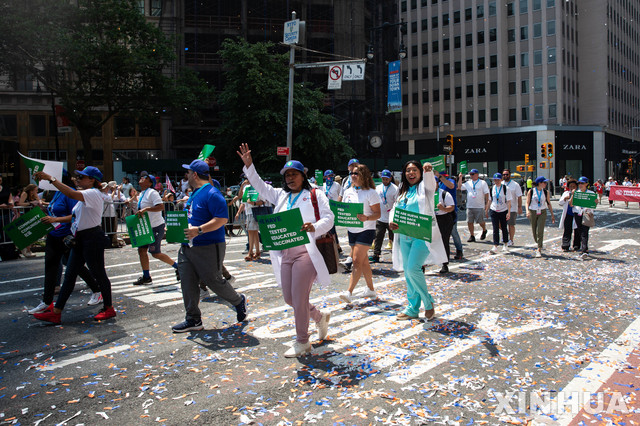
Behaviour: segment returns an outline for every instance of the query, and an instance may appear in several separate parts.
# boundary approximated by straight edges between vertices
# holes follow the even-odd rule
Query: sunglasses
[[[357,175],[360,173],[358,172],[350,172],[350,175],[354,176],[352,175]]]

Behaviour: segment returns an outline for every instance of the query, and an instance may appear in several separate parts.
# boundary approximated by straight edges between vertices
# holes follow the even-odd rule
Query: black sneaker
[[[147,277],[141,276],[139,279],[132,284],[135,286],[150,284],[152,283],[152,279],[151,277]]]
[[[237,305],[235,307],[237,314],[237,322],[242,322],[246,319],[247,315],[247,300],[244,294],[241,294],[241,298],[242,298],[241,302]]]
[[[472,235],[472,237],[471,235],[467,241],[468,242],[474,242],[476,241],[475,236]]]
[[[177,268],[175,269],[176,281],[180,282],[180,276],[179,271]]]
[[[380,262],[379,256],[369,256],[369,261],[372,263],[376,263]]]
[[[448,265],[444,264],[443,265],[440,271],[439,272],[440,274],[444,274],[449,272],[449,270]]]
[[[454,257],[455,260],[462,260],[463,258],[463,252],[461,251],[457,251],[455,256]]]
[[[487,230],[486,229],[484,230],[483,231],[481,235],[480,240],[484,240],[485,239],[487,234]]]
[[[171,327],[174,333],[182,333],[190,331],[199,331],[204,329],[203,325],[201,320],[188,319]]]

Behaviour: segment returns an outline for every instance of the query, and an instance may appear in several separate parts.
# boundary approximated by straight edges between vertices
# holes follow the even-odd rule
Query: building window
[[[478,31],[477,36],[477,43],[479,44],[483,44],[485,41],[484,35],[484,31]]]
[[[418,55],[418,47],[417,45],[413,45],[411,48],[411,56],[413,57],[417,57]]]
[[[434,65],[432,68],[432,78],[439,77],[439,65]]]
[[[547,36],[551,36],[555,35],[556,29],[555,20],[550,20],[548,21],[547,22]]]
[[[162,0],[151,0],[151,16],[158,17],[162,16]]]
[[[509,2],[507,5],[507,16],[513,16],[514,14],[514,4],[513,2]],[[492,121],[494,121],[493,118]],[[497,118],[496,119],[497,121]]]
[[[509,121],[514,122],[517,120],[516,113],[516,109],[514,108],[510,109],[509,110]]]
[[[546,0],[547,9],[548,8],[556,7],[555,6],[555,0]]]
[[[557,118],[557,105],[555,104],[550,104],[549,107],[549,119],[556,118]]]
[[[2,114],[0,117],[0,136],[17,136],[17,116],[9,114]]]
[[[462,123],[462,112],[456,112],[455,115],[455,124],[457,125],[461,125]]]
[[[430,116],[427,115],[423,116],[423,126],[424,128],[428,128],[429,126],[429,117]]]
[[[415,21],[411,23],[411,32],[413,33],[417,33],[417,21],[416,23]]]
[[[138,10],[141,15],[145,15],[145,4],[144,0],[137,0],[137,2],[136,2]]]
[[[114,118],[114,136],[119,137],[135,137],[135,119],[129,117],[119,116]]]
[[[498,108],[493,108],[490,110],[491,120],[493,122],[498,121]]]
[[[510,81],[508,84],[508,89],[509,95],[515,95],[516,93],[516,82],[514,81]]]
[[[33,137],[42,137],[47,136],[46,121],[46,115],[29,115],[29,131],[30,129],[29,135]]]
[[[431,28],[433,29],[438,28],[438,16],[434,16],[432,17],[432,21]]]
[[[529,92],[529,80],[527,79],[521,81],[521,93],[524,94],[528,94]]]
[[[455,99],[461,99],[462,97],[462,90],[461,86],[456,86],[455,89]]]
[[[414,10],[417,8],[417,0],[411,0],[411,9]]]
[[[490,83],[490,95],[497,95],[498,93],[498,83],[497,81],[493,81],[491,82]]]
[[[480,57],[478,58],[478,62],[477,69],[480,70],[484,70],[485,66],[485,57]]]
[[[451,68],[450,63],[444,63],[443,66],[443,75],[445,76],[449,76]]]
[[[466,96],[467,98],[471,98],[473,97],[474,87],[473,85],[467,85],[466,88]]]
[[[468,21],[472,20],[472,8],[466,8],[465,11],[465,20]]]
[[[478,5],[477,8],[477,18],[483,18],[484,16],[484,5]]]
[[[409,129],[408,118],[404,118],[402,122],[402,128],[406,130],[408,130]]]
[[[536,38],[540,38],[542,35],[542,28],[541,23],[534,23],[533,28],[533,37]]]
[[[542,92],[543,88],[543,82],[542,77],[535,77],[534,80],[534,91],[535,93],[539,93]]]
[[[444,116],[444,122],[445,124],[450,123],[451,123],[451,114],[449,113],[445,113]]]
[[[461,61],[456,61],[454,64],[454,70],[455,74],[460,74],[461,72]]]
[[[414,129],[417,129],[419,126],[419,117],[413,117],[412,121],[412,125]]]
[[[536,120],[542,120],[543,118],[543,106],[541,105],[535,105],[534,109],[535,119]]]
[[[497,10],[496,1],[490,1],[489,4],[489,16],[496,16],[497,12]]]
[[[529,111],[529,107],[527,106],[521,108],[521,120],[524,121],[529,121],[530,119]]]
[[[485,83],[479,83],[478,86],[478,96],[481,97],[485,96],[486,87]]]
[[[428,43],[423,43],[422,46],[422,53],[423,55],[427,55],[428,53]]]
[[[556,48],[549,48],[548,51],[548,63],[551,64],[556,63]]]
[[[448,13],[444,13],[442,17],[442,26],[448,26],[449,24],[449,15]]]
[[[450,40],[449,38],[445,38],[444,40],[443,38],[443,51],[449,51],[450,49]]]
[[[435,114],[433,117],[433,126],[436,127],[440,125],[440,118],[439,114]]]
[[[515,33],[515,29],[511,28],[513,29],[508,29],[507,37],[507,41],[510,42],[515,42],[516,38]]]
[[[523,14],[528,13],[528,0],[519,0],[519,10],[520,14]]]
[[[542,0],[532,0],[532,8],[534,11],[541,10],[542,5],[541,7]]]
[[[486,121],[486,110],[483,109],[478,111],[478,122],[481,123],[485,123]]]
[[[497,60],[497,55],[491,55],[490,58],[490,68],[497,68],[498,58]]]
[[[529,54],[528,52],[525,52],[521,53],[521,66],[524,67],[528,67],[529,65]]]
[[[438,40],[434,40],[433,42],[432,40],[432,47],[431,52],[433,53],[437,53],[439,51],[439,47]]]
[[[461,36],[455,36],[454,39],[454,49],[458,49],[461,48]]]
[[[496,42],[497,40],[497,28],[492,28],[489,30],[490,38],[490,42]]]
[[[520,39],[523,40],[527,40],[528,38],[528,26],[522,26],[520,29]]]
[[[471,111],[467,111],[467,122],[468,124],[472,124],[474,121],[474,112],[472,109]]]
[[[412,70],[412,79],[413,81],[417,81],[418,79],[418,70],[417,68]]]
[[[534,50],[533,54],[534,58],[534,65],[541,65],[542,63],[542,50]]]
[[[557,77],[554,75],[550,76],[548,76],[548,90],[551,91],[556,91],[557,89]]]
[[[454,12],[454,24],[460,23],[461,19],[461,14],[459,10]]]
[[[473,70],[473,61],[472,59],[468,59],[465,61],[466,65],[466,72],[472,72]]]
[[[466,47],[472,46],[473,42],[473,38],[472,33],[468,33],[466,34],[465,35]]]
[[[27,154],[29,157],[42,160],[57,161],[56,156],[56,150],[30,150]],[[67,161],[67,150],[59,150],[59,161]]]
[[[450,88],[445,88],[443,91],[443,99],[446,101],[450,100],[451,98]]]
[[[401,2],[401,12],[407,12],[407,4],[406,0]]]
[[[422,31],[424,31],[428,30],[428,19],[422,19],[422,22],[421,27]]]
[[[515,68],[516,66],[516,59],[515,55],[509,55],[508,58],[508,67],[511,68]]]

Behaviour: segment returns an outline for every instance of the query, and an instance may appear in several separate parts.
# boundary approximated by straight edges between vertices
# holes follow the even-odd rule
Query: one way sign
[[[346,81],[364,80],[365,70],[365,61],[360,63],[352,63],[344,64],[344,70],[342,79]]]

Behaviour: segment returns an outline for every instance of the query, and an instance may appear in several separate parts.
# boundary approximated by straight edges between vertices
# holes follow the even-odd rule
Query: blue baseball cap
[[[350,159],[348,163],[348,166],[350,166],[354,164],[359,164],[359,160],[354,158],[355,159]]]
[[[147,177],[151,182],[153,187],[154,186],[156,185],[156,178],[152,175],[145,171],[142,171],[140,174],[141,177]]]
[[[587,177],[583,176],[578,179],[578,183],[589,183],[589,179]]]
[[[77,174],[90,177],[95,179],[99,181],[102,181],[103,177],[103,175],[101,171],[97,168],[93,166],[87,166],[81,171],[76,171],[76,175]]]
[[[335,175],[335,173],[331,170],[329,169],[324,172],[324,177],[331,176],[331,175]]]
[[[550,181],[546,178],[542,176],[538,176],[534,182],[537,185],[541,183],[547,182]]]
[[[287,169],[293,169],[299,171],[304,175],[305,173],[305,168],[302,164],[301,162],[295,160],[291,160],[287,162],[286,162],[283,168],[281,170],[279,174],[284,175]]]
[[[470,174],[477,174],[480,172],[476,169],[471,169],[469,173]]]
[[[388,169],[384,169],[381,173],[380,176],[384,178],[392,178],[392,174],[391,173]]]
[[[493,179],[495,180],[498,179],[502,179],[502,174],[500,173],[496,173],[493,175]]]
[[[205,175],[209,175],[209,167],[207,163],[201,160],[193,160],[189,165],[185,164],[182,165],[182,167],[188,170],[190,170],[199,174]]]

